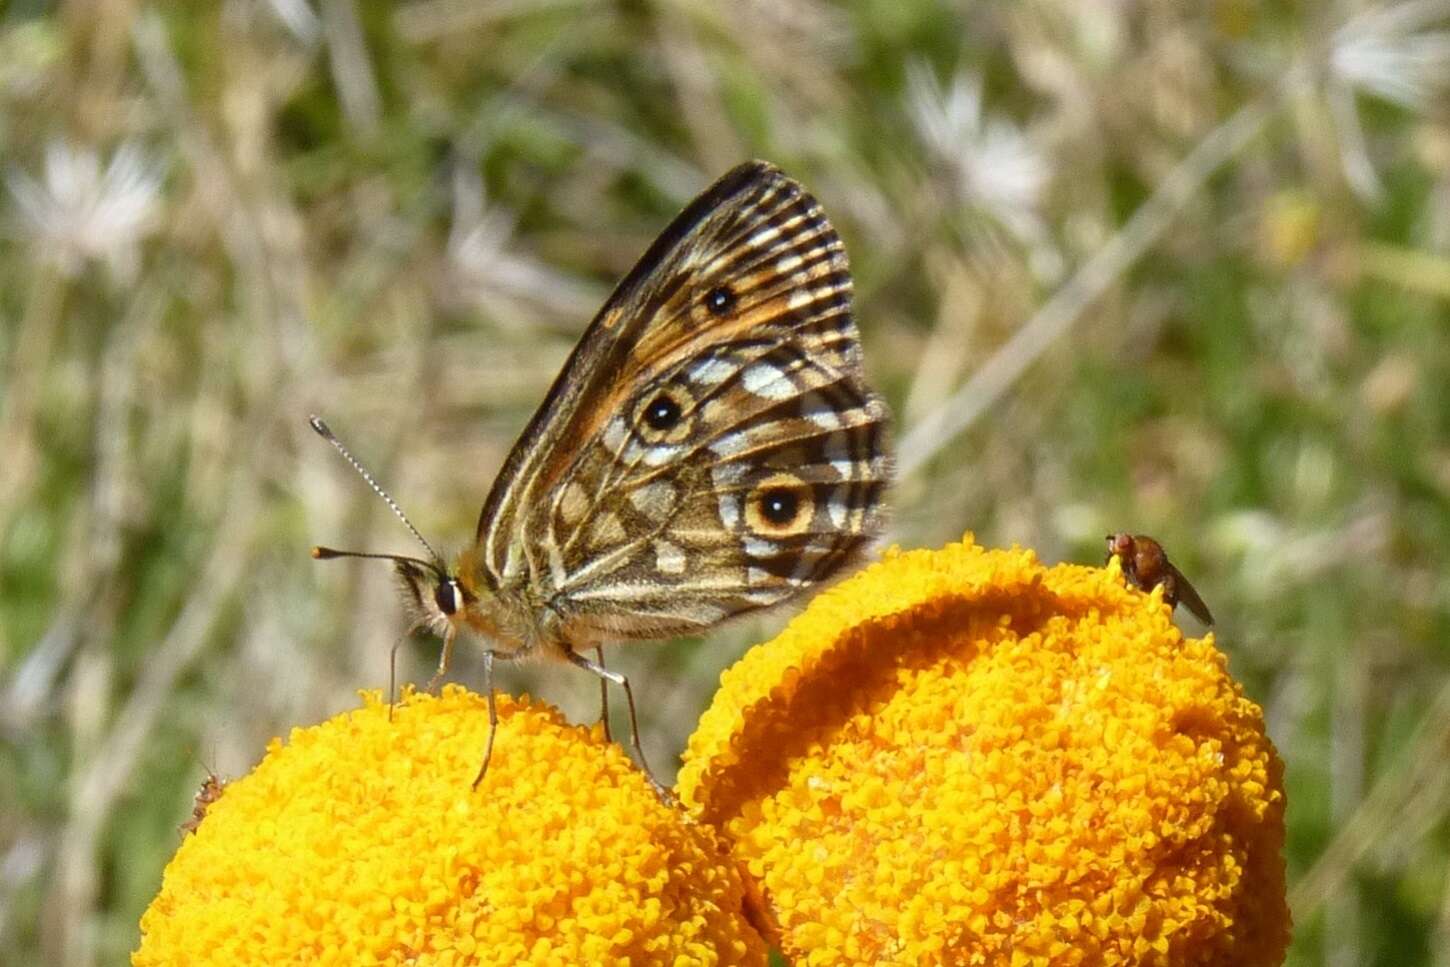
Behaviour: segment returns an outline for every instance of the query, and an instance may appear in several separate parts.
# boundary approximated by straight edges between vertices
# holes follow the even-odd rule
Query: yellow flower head
[[[775,640],[755,648],[722,677],[722,687],[689,744],[679,788],[686,806],[722,831],[757,882],[782,947],[797,964],[890,963],[1072,964],[1277,964],[1285,954],[1289,922],[1284,890],[1282,766],[1264,731],[1261,713],[1230,677],[1212,639],[1184,640],[1157,592],[1150,596],[1125,587],[1116,561],[1107,568],[1041,565],[1028,550],[985,551],[968,542],[935,551],[897,553],[822,595]]]
[[[439,697],[407,695],[391,719],[377,694],[366,694],[364,707],[311,728],[294,730],[287,745],[275,740],[253,773],[227,785],[167,867],[161,891],[141,920],[142,940],[132,964],[465,964],[764,963],[765,944],[745,920],[743,880],[711,831],[661,803],[624,753],[596,731],[566,725],[554,711],[500,695],[498,741],[488,774],[477,792],[471,788],[488,728],[484,699],[452,685]]]

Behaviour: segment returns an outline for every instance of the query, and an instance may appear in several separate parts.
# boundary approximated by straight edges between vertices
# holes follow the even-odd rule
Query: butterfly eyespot
[[[705,303],[710,312],[716,316],[725,316],[733,309],[736,303],[735,293],[727,286],[718,286],[709,290],[705,297]]]
[[[807,529],[814,512],[814,501],[810,487],[793,474],[777,473],[762,481],[753,491],[747,504],[746,521],[751,530],[759,534],[776,537],[793,535]]]
[[[645,396],[635,411],[635,433],[643,442],[652,446],[661,444],[678,443],[688,434],[691,423],[690,414],[692,403],[690,396],[678,386],[667,386]]]
[[[779,527],[787,526],[793,522],[799,511],[799,499],[795,491],[784,488],[775,488],[764,493],[760,499],[762,516],[770,523]]]
[[[659,432],[666,432],[676,426],[682,417],[682,410],[678,403],[669,397],[662,394],[654,398],[645,408],[644,419],[650,428]]]

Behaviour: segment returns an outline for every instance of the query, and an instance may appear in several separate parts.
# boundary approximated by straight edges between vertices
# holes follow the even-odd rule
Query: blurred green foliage
[[[498,463],[606,291],[690,195],[743,157],[774,159],[810,186],[848,239],[870,372],[892,401],[912,461],[895,494],[897,541],[936,545],[972,528],[983,542],[1030,544],[1047,559],[1099,560],[1105,532],[1124,528],[1157,535],[1214,608],[1234,671],[1261,704],[1287,764],[1293,964],[1444,964],[1450,947],[1450,575],[1450,3],[1412,0],[1371,9],[1353,5],[1023,2],[1010,4],[798,0],[352,4],[351,0],[148,4],[103,0],[87,5],[10,4],[0,19],[0,634],[0,943],[20,963],[123,963],[205,768],[244,773],[270,737],[353,704],[355,689],[386,684],[388,648],[403,623],[384,568],[310,562],[310,543],[406,550],[407,534],[304,424],[322,411],[431,536],[463,542]],[[723,666],[770,627],[758,622],[697,642],[626,648],[610,659],[637,683],[656,764],[678,753]],[[1027,343],[1031,363],[956,436],[926,432],[1036,313],[1178,185],[1190,186],[1057,333]],[[506,684],[539,692],[582,720],[593,713],[594,683],[525,669]],[[1211,165],[1194,160],[1240,118],[1251,134]],[[424,679],[437,645],[420,639],[403,652],[403,677]],[[458,679],[478,683],[476,654],[455,665]]]

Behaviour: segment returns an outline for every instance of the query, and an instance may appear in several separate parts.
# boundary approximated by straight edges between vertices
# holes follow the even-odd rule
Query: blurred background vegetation
[[[355,690],[386,685],[389,647],[404,624],[386,566],[309,560],[309,544],[416,552],[404,530],[304,421],[323,413],[437,544],[466,541],[496,467],[599,302],[676,210],[720,172],[753,155],[776,161],[811,187],[848,240],[869,370],[895,406],[901,462],[893,540],[935,546],[972,529],[985,544],[1030,544],[1046,559],[1101,560],[1104,533],[1124,528],[1159,536],[1211,605],[1233,670],[1260,704],[1287,763],[1290,885],[1297,926],[1291,964],[1450,965],[1450,574],[1450,3],[1038,0],[1020,3],[784,0],[421,0],[395,5],[316,0],[165,4],[112,0],[55,5],[34,0],[0,11],[0,947],[9,963],[121,964],[207,768],[235,777],[256,762],[268,738],[356,704]],[[654,763],[667,776],[722,668],[772,626],[757,622],[697,641],[616,649],[610,661],[635,681]],[[505,677],[589,720],[597,699],[588,676],[551,669]],[[425,681],[438,645],[420,638],[401,651],[401,678]],[[477,649],[463,651],[453,677],[478,685]]]

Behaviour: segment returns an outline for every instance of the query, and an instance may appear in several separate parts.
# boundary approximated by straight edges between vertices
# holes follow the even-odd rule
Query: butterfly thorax
[[[486,639],[489,648],[502,657],[520,657],[537,652],[557,653],[564,646],[560,639],[558,617],[541,596],[547,590],[523,574],[497,583],[480,562],[478,548],[474,546],[460,553],[451,572],[462,592],[462,606],[452,618],[454,626]]]

